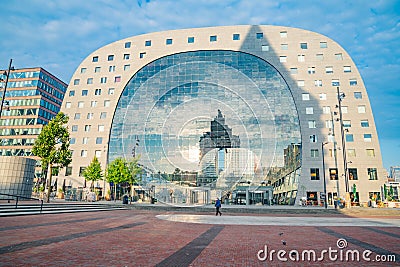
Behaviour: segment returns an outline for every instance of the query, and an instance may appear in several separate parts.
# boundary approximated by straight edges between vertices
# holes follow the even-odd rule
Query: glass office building
[[[175,192],[180,201],[196,202],[197,196],[183,193],[205,190],[211,195],[231,197],[246,185],[255,195],[263,191],[265,186],[273,187],[273,198],[276,203],[293,204],[304,198],[312,205],[321,205],[325,200],[333,205],[333,199],[344,196],[354,184],[358,188],[351,201],[366,202],[370,193],[380,188],[384,174],[376,130],[367,94],[357,67],[343,48],[326,36],[300,29],[275,26],[225,26],[160,32],[131,37],[112,43],[93,52],[78,67],[71,80],[61,110],[70,116],[72,165],[58,175],[73,187],[84,186],[82,172],[95,155],[104,167],[116,158],[140,156],[140,163],[146,171],[143,183],[156,186],[164,183],[172,188],[167,192]],[[108,187],[103,181],[97,186]],[[337,98],[344,93],[346,98]]]

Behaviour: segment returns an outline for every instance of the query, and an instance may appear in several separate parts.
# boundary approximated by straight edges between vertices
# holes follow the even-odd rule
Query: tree
[[[90,187],[92,192],[94,187],[94,182],[102,179],[104,177],[103,176],[100,163],[97,157],[95,156],[89,166],[86,168],[85,169],[82,175],[83,175],[86,181],[91,181],[91,185]]]
[[[69,148],[69,134],[68,129],[65,124],[67,123],[69,118],[64,113],[60,112],[45,126],[43,128],[41,132],[35,142],[32,151],[33,155],[40,157],[42,162],[42,168],[47,167],[48,192],[46,201],[48,204],[51,191],[51,187],[52,171],[53,166],[57,166],[62,168],[67,166],[71,163],[72,159],[72,154]]]
[[[115,190],[115,185],[129,179],[130,173],[125,159],[121,158],[116,158],[107,166],[106,173],[106,178],[107,182],[112,183],[114,183],[114,199],[116,198],[115,194],[116,194]]]
[[[131,196],[133,196],[133,188],[134,184],[138,182],[137,176],[142,173],[142,169],[139,165],[138,162],[140,158],[139,155],[138,157],[134,157],[131,161],[127,162],[128,163],[128,167],[130,174],[129,180],[128,178],[127,181],[130,186],[131,192]]]

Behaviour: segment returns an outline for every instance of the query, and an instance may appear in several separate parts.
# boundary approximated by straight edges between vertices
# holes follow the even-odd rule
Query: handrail
[[[15,209],[19,208],[18,207],[18,204],[19,198],[26,199],[36,200],[41,201],[40,209],[40,213],[42,213],[43,205],[43,199],[34,198],[30,197],[26,197],[17,195],[7,194],[0,193],[0,195],[7,196],[16,197]]]

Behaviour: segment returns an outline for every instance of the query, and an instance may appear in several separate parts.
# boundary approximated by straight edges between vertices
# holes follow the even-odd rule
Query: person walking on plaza
[[[216,210],[216,217],[219,213],[220,217],[222,214],[220,211],[221,205],[221,201],[218,197],[215,204]]]

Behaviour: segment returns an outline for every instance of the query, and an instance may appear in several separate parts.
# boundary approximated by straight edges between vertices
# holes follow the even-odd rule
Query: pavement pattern
[[[289,214],[231,214],[224,212],[222,216],[217,216],[213,213],[137,210],[130,209],[92,212],[50,214],[4,217],[0,219],[0,266],[400,266],[400,216],[395,216],[329,215]],[[376,260],[386,260],[381,263]]]

